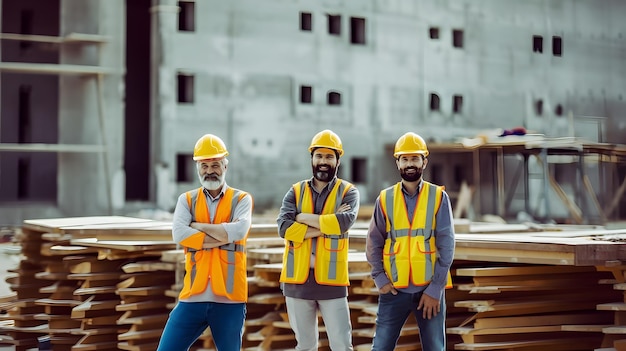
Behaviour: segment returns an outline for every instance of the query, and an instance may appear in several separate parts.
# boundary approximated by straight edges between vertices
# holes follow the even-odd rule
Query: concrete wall
[[[194,76],[195,92],[194,103],[178,104],[161,122],[162,146],[155,156],[155,163],[173,165],[179,160],[175,155],[191,155],[194,142],[205,132],[220,135],[230,148],[231,160],[228,181],[231,185],[252,191],[258,208],[277,207],[289,185],[311,175],[307,145],[318,130],[331,128],[341,136],[346,152],[341,168],[343,176],[351,180],[350,160],[355,157],[367,159],[367,183],[359,185],[365,202],[372,202],[380,189],[399,179],[388,149],[404,131],[413,130],[431,141],[449,141],[495,129],[522,126],[550,137],[583,136],[595,141],[626,143],[624,94],[626,83],[622,78],[625,67],[623,57],[625,24],[620,19],[626,4],[620,1],[608,1],[598,4],[581,1],[383,1],[267,2],[261,7],[255,1],[196,1],[195,32],[174,32],[168,52],[169,70],[161,71],[171,82],[178,73]],[[198,185],[195,174],[186,182],[176,182],[175,167],[170,167],[168,192],[173,202],[176,194]],[[366,44],[350,44],[350,21],[352,17],[365,18]],[[341,16],[340,36],[328,33],[328,14]],[[312,86],[313,102],[305,105],[299,102],[300,85]],[[325,94],[332,89],[342,93],[342,106],[328,106]],[[299,29],[300,11],[312,13],[312,32]],[[430,111],[429,100],[431,92],[440,96],[440,111]],[[562,39],[562,56],[553,55],[552,42],[554,35]],[[453,47],[453,30],[463,31],[463,47]],[[463,96],[462,111],[452,112],[453,95]],[[533,53],[533,36],[543,37],[542,53]],[[430,39],[430,28],[438,28],[440,38]],[[543,112],[538,114],[535,107],[538,100],[542,100]],[[489,186],[494,179],[487,177],[484,185]]]
[[[0,223],[20,223],[24,217],[124,213],[131,207],[144,206],[172,210],[178,194],[198,185],[191,155],[195,141],[204,133],[214,133],[224,138],[230,152],[228,183],[253,193],[258,211],[278,206],[291,183],[311,176],[308,145],[313,134],[328,127],[339,134],[346,150],[340,169],[342,177],[353,181],[352,159],[365,159],[366,180],[359,185],[364,203],[372,203],[380,189],[399,180],[390,151],[397,138],[408,130],[416,131],[430,142],[449,141],[497,129],[521,126],[550,137],[578,135],[597,141],[626,144],[626,88],[624,59],[626,24],[622,19],[626,4],[619,0],[592,2],[581,0],[525,1],[503,0],[447,0],[293,1],[213,0],[191,1],[195,6],[195,31],[178,31],[178,0],[153,0],[152,15],[152,67],[150,139],[150,198],[145,204],[124,203],[123,143],[124,131],[124,87],[125,3],[121,0],[61,0],[60,35],[76,32],[106,35],[110,39],[103,45],[63,45],[59,63],[108,66],[115,72],[104,77],[102,88],[104,105],[99,105],[95,80],[67,75],[59,78],[58,143],[100,144],[103,130],[108,151],[105,161],[99,154],[63,153],[58,155],[57,204],[49,205],[3,205]],[[466,163],[465,159],[449,159],[450,166],[431,155],[431,165],[441,164],[442,181],[454,192],[460,177],[450,172]],[[493,212],[493,162],[482,160],[485,175],[482,196],[486,211]],[[177,76],[193,76],[193,103],[178,103]],[[365,20],[365,44],[351,44],[351,19]],[[328,33],[329,15],[342,17],[338,35]],[[311,13],[312,31],[300,30],[300,12]],[[300,86],[312,87],[312,104],[300,103]],[[562,38],[562,56],[553,55],[552,37]],[[328,105],[328,92],[340,92],[341,105]],[[542,53],[533,52],[533,35],[543,38]],[[453,31],[462,31],[463,47],[453,47]],[[430,107],[431,93],[440,97],[440,109],[434,112]],[[462,97],[461,111],[452,111],[454,95]],[[593,181],[602,184],[605,179],[596,168]],[[98,123],[99,110],[105,113],[104,130]],[[438,38],[430,38],[431,29],[438,30]],[[541,101],[542,113],[536,110]]]

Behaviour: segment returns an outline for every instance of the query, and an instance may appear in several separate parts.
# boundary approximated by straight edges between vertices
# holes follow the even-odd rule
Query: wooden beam
[[[0,143],[0,152],[45,152],[68,153],[103,153],[106,151],[103,145],[91,145],[69,144],[55,144],[33,143]]]
[[[0,39],[5,40],[25,41],[45,43],[58,44],[68,43],[77,44],[102,44],[107,42],[111,39],[109,37],[95,34],[77,33],[71,33],[64,37],[60,36],[36,35],[11,33],[0,33]]]
[[[5,72],[19,73],[36,74],[72,74],[87,75],[110,74],[117,72],[114,69],[105,67],[97,66],[63,64],[27,63],[1,62],[0,65],[0,71]]]

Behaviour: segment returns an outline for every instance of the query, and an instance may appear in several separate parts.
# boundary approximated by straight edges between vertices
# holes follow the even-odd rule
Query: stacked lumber
[[[464,223],[464,232],[457,233],[457,249],[452,271],[454,288],[446,291],[447,305],[448,350],[519,350],[542,349],[559,350],[626,349],[626,264],[626,245],[615,236],[625,235],[624,230],[610,231],[599,228],[542,228],[536,225],[495,225]],[[128,217],[106,216],[25,221],[22,231],[18,236],[25,256],[7,280],[16,295],[0,303],[8,312],[0,317],[0,338],[14,345],[18,351],[36,347],[39,337],[49,337],[55,350],[154,350],[169,310],[175,305],[184,272],[182,252],[171,242],[171,224]],[[278,237],[276,224],[253,225],[248,241],[248,261],[250,296],[244,336],[244,349],[249,350],[272,350],[293,349],[295,344],[278,281],[281,268],[283,241]],[[374,333],[378,293],[369,275],[369,267],[364,256],[366,230],[362,224],[350,230],[350,273],[349,302],[353,328],[353,343],[356,350],[369,350]],[[419,350],[419,332],[414,319],[409,317],[399,341],[397,350]],[[208,329],[191,349],[196,351],[216,349]],[[319,318],[321,350],[329,350],[322,319]]]
[[[16,239],[21,245],[23,258],[19,263],[17,268],[10,270],[16,276],[9,276],[6,281],[15,293],[15,298],[5,314],[1,318],[0,330],[2,342],[14,345],[17,351],[25,350],[38,346],[38,337],[44,337],[48,331],[48,326],[40,317],[46,313],[45,305],[36,303],[38,300],[46,298],[51,294],[44,289],[52,283],[37,276],[39,274],[45,274],[48,268],[47,274],[54,274],[53,261],[42,255],[41,251],[43,240],[40,232],[24,228],[16,234]]]
[[[152,257],[142,245],[128,245],[134,252],[120,254],[115,246],[102,250],[90,246],[71,243],[72,231],[77,231],[79,237],[81,228],[92,226],[94,233],[107,233],[106,227],[122,227],[130,224],[141,223],[154,227],[154,223],[146,220],[121,217],[80,217],[25,221],[19,241],[22,245],[24,258],[18,269],[19,285],[10,287],[18,292],[16,306],[9,315],[13,324],[0,326],[0,332],[8,333],[17,350],[27,349],[37,345],[39,337],[47,337],[54,350],[118,350],[117,337],[129,329],[116,323],[123,314],[115,309],[121,304],[120,297],[116,294],[117,286],[123,278],[122,264],[136,258],[141,260]],[[90,239],[78,239],[90,242],[97,241],[90,233]],[[173,244],[164,244],[161,240],[160,244],[171,248]],[[154,232],[153,227],[143,231]],[[29,292],[24,295],[20,291]]]
[[[612,276],[606,272],[599,272],[593,267],[556,266],[540,265],[499,265],[490,267],[468,267],[456,269],[457,283],[456,290],[467,291],[474,295],[474,299],[454,301],[454,306],[466,308],[473,315],[458,326],[447,329],[447,333],[461,336],[463,342],[455,345],[455,350],[519,350],[538,349],[561,350],[589,350],[602,344],[603,337],[602,328],[611,323],[613,315],[596,310],[596,305],[612,301],[619,297],[612,285]]]

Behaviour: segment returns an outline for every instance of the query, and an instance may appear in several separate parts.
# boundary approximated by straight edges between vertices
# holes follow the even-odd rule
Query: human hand
[[[423,318],[430,319],[437,315],[440,311],[441,306],[439,300],[436,299],[424,293],[422,293],[417,309],[423,311]]]
[[[336,213],[341,213],[348,212],[351,208],[352,207],[348,204],[343,203],[339,208],[338,208]]]
[[[397,295],[398,292],[397,291],[393,285],[392,283],[388,283],[379,289],[379,293],[382,294],[386,294],[390,293],[394,295]]]

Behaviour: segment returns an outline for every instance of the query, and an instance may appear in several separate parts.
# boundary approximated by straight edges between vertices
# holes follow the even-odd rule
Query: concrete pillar
[[[173,169],[174,165],[169,164],[167,154],[172,149],[173,139],[163,127],[165,121],[176,119],[176,68],[173,63],[174,38],[177,31],[177,25],[179,8],[176,0],[153,0],[151,11],[152,16],[151,75],[152,86],[151,91],[151,158],[150,167],[152,171],[150,181],[150,199],[163,199],[163,192],[167,192],[172,181],[166,177],[157,177],[156,165]]]

